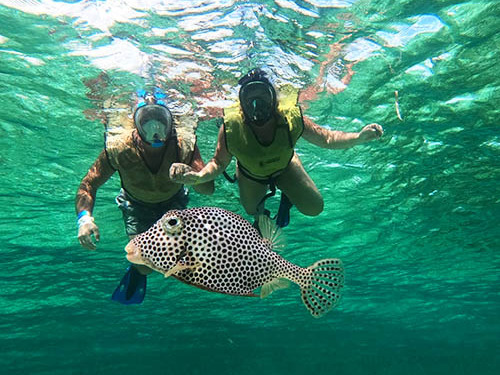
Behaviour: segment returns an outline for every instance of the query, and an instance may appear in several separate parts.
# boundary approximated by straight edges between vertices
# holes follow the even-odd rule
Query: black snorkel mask
[[[276,111],[277,102],[275,90],[266,76],[266,73],[257,68],[253,69],[244,76],[238,82],[241,86],[239,93],[239,100],[245,118],[245,122],[257,126],[262,126],[273,117]]]
[[[167,107],[164,100],[166,96],[161,90],[155,89],[153,93],[149,93],[143,90],[137,92],[139,99],[134,115],[134,123],[142,140],[155,148],[163,146],[170,136],[172,132],[173,117],[171,113]]]

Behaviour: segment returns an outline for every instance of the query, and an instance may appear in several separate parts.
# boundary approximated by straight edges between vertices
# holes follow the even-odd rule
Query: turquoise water
[[[500,94],[500,4],[496,1],[315,0],[238,2],[229,0],[199,1],[72,1],[0,0],[0,150],[0,232],[2,263],[0,298],[0,372],[7,374],[364,374],[495,374],[500,365],[500,228],[500,140],[498,129]],[[127,242],[120,214],[113,200],[120,186],[117,175],[99,190],[94,216],[102,234],[97,251],[81,249],[76,238],[74,198],[79,182],[103,147],[103,126],[98,119],[103,97],[127,105],[134,89],[159,82],[177,100],[178,111],[193,111],[201,117],[197,135],[205,160],[213,155],[218,123],[212,119],[235,93],[234,86],[239,74],[254,66],[263,66],[274,73],[277,84],[290,83],[309,94],[305,112],[321,125],[353,132],[370,122],[382,123],[386,133],[380,141],[343,151],[321,150],[301,140],[297,146],[304,164],[325,198],[325,212],[311,219],[293,210],[291,224],[285,229],[288,245],[282,254],[293,263],[306,266],[321,258],[341,257],[346,267],[346,285],[340,306],[321,319],[313,319],[301,303],[297,286],[277,292],[265,300],[231,297],[202,291],[156,274],[149,277],[148,296],[141,306],[123,306],[109,300],[127,265],[123,250]],[[243,214],[235,186],[219,177],[213,197],[191,194],[191,206],[216,205]]]

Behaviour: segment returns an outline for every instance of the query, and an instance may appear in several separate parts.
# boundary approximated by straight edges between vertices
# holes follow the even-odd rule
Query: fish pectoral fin
[[[262,298],[264,298],[268,296],[273,292],[280,289],[284,289],[289,287],[290,286],[290,282],[286,279],[280,278],[276,278],[271,281],[265,284],[261,287],[260,296]]]
[[[195,269],[201,265],[201,263],[191,264],[189,265],[184,263],[181,259],[175,266],[168,271],[164,273],[164,277],[167,278],[172,275],[183,270],[190,269],[194,270]]]
[[[285,246],[285,240],[282,229],[275,224],[267,215],[260,215],[258,221],[258,225],[264,241],[268,243],[271,247],[273,251],[277,251],[282,250]]]

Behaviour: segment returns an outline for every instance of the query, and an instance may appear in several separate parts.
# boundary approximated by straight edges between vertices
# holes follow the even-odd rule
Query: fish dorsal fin
[[[258,220],[258,224],[262,237],[270,243],[272,250],[277,251],[282,250],[285,246],[285,239],[281,228],[276,225],[267,215],[260,215]]]
[[[290,282],[288,280],[281,278],[277,278],[265,284],[261,287],[260,297],[263,298],[267,297],[269,295],[273,292],[277,290],[288,288],[290,286]]]

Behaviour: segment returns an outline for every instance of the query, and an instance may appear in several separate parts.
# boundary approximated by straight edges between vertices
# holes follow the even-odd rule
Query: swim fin
[[[113,293],[111,298],[115,301],[119,302],[126,305],[133,304],[139,304],[143,302],[145,295],[146,291],[147,279],[146,275],[142,275],[134,266],[130,265],[127,269],[127,271],[120,282],[118,286]]]
[[[280,203],[276,220],[276,225],[281,228],[285,227],[289,224],[290,220],[290,210],[293,205],[287,196],[282,192],[281,195]]]

